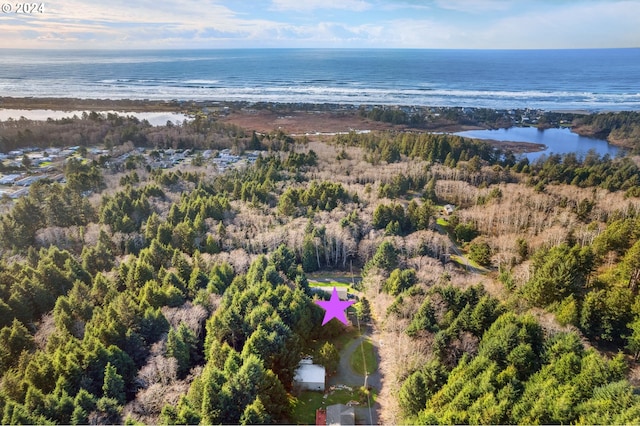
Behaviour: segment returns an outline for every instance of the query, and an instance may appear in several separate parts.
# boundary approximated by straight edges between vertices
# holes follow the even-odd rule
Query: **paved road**
[[[369,338],[371,333],[368,329],[363,335],[352,341],[341,350],[340,355],[340,360],[336,374],[332,376],[328,379],[328,385],[334,385],[341,384],[356,387],[364,386],[365,377],[355,372],[351,367],[350,362],[350,358],[363,340]],[[371,408],[367,407],[356,407],[355,410],[358,423],[373,424],[378,424],[378,412],[380,408],[379,404],[375,403]],[[382,384],[382,378],[379,369],[367,376],[367,385],[376,389],[379,394]],[[376,343],[372,341],[374,345],[374,350],[379,363],[379,358]]]

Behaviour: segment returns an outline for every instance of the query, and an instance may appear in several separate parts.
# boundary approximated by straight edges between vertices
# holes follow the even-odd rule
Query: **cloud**
[[[401,1],[394,1],[390,2],[386,1],[381,1],[375,5],[376,9],[387,11],[412,10],[417,10],[421,11],[430,10],[433,8],[431,6],[419,0],[411,1],[413,0],[403,0]]]
[[[640,3],[636,1],[620,1],[616,2],[591,2],[586,4],[564,4],[560,7],[506,17],[498,20],[489,27],[478,31],[477,42],[485,46],[495,46],[501,48],[578,48],[619,47],[640,47],[640,34],[637,30],[640,26],[640,14],[634,12],[640,8]]]
[[[499,0],[396,0],[264,0],[254,3],[256,8],[242,8],[230,0],[203,0],[189,4],[175,0],[113,0],[107,5],[98,0],[58,0],[45,6],[45,13],[32,15],[0,14],[0,47],[127,48],[303,47],[391,47],[426,48],[529,48],[640,47],[640,13],[640,1],[575,0],[562,2],[543,0],[533,6],[523,1],[510,2]],[[301,21],[297,12],[306,12]],[[462,10],[470,13],[455,13]]]
[[[330,9],[356,11],[364,11],[371,8],[371,4],[363,0],[273,0],[271,8],[277,11],[311,11],[319,9]]]
[[[236,15],[231,9],[211,1],[203,1],[191,4],[186,4],[172,0],[144,0],[133,2],[118,0],[112,1],[107,4],[100,1],[92,0],[81,1],[77,0],[61,0],[51,5],[44,16],[52,20],[69,21],[93,21],[97,23],[117,23],[138,24],[169,23],[177,25],[195,25],[199,27],[206,23],[212,24],[218,22],[223,23],[233,21]]]
[[[444,9],[470,13],[478,13],[496,11],[503,11],[511,9],[514,5],[522,1],[504,0],[436,0],[436,3],[439,8]]]
[[[372,42],[382,47],[432,48],[441,48],[448,45],[454,40],[461,36],[458,29],[454,26],[434,20],[428,19],[397,19],[385,23],[377,34],[372,34]]]
[[[629,13],[640,8],[640,1],[619,1],[612,2],[565,3],[557,7],[539,8],[535,11],[522,10],[505,15],[482,19],[465,20],[464,22],[438,19],[413,18],[389,20],[381,24],[383,29],[380,34],[372,35],[370,43],[388,47],[485,49],[490,48],[506,49],[559,48],[640,47],[640,34],[637,30],[640,26],[640,14]]]
[[[490,12],[495,12],[518,9],[522,5],[526,3],[521,0],[436,0],[436,4],[440,9],[453,10],[459,12],[463,12],[476,14]]]
[[[60,47],[93,48],[194,47],[208,47],[196,43],[242,37],[249,40],[252,34],[262,28],[275,27],[277,23],[259,19],[242,19],[234,12],[225,6],[212,1],[204,1],[188,4],[172,0],[143,0],[131,3],[121,0],[115,0],[106,5],[96,0],[60,0],[46,7],[44,14],[15,16],[0,20],[0,31],[3,35],[0,47],[11,47],[17,45],[23,47],[47,47],[56,42],[68,41],[67,45]]]

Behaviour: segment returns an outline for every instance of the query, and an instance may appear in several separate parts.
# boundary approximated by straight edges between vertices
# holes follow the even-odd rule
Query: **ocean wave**
[[[190,100],[208,100],[327,103],[421,105],[428,106],[469,106],[495,108],[533,108],[552,109],[565,108],[608,109],[640,109],[640,93],[607,93],[531,90],[521,91],[466,89],[453,89],[432,87],[392,88],[315,84],[288,84],[281,82],[272,86],[256,85],[223,84],[217,79],[181,79],[126,78],[103,79],[93,83],[81,82],[70,80],[32,80],[27,84],[16,85],[14,79],[0,78],[0,92],[7,96],[66,97],[121,99]]]
[[[192,80],[184,80],[185,85],[186,84],[194,84],[211,85],[215,84],[220,83],[220,80],[202,79],[194,79]]]
[[[146,92],[153,93],[161,90],[164,94],[173,92],[178,96],[190,96],[217,95],[242,96],[246,95],[261,96],[272,96],[277,95],[288,97],[293,95],[308,96],[321,96],[351,97],[358,96],[364,99],[375,98],[385,99],[390,97],[399,98],[420,97],[427,96],[432,98],[475,99],[532,100],[629,103],[640,102],[640,93],[606,93],[532,90],[519,91],[467,89],[448,89],[420,85],[412,88],[384,88],[349,86],[344,86],[345,82],[337,82],[332,85],[313,85],[312,82],[319,83],[331,81],[329,80],[312,80],[301,82],[280,81],[268,86],[264,85],[223,85],[221,81],[216,79],[195,79],[183,80],[161,79],[122,79],[100,79],[102,84],[119,84],[124,90],[130,90],[133,94],[138,92],[138,86],[142,86]],[[212,89],[207,91],[200,91],[196,89]]]
[[[36,65],[45,67],[51,65],[55,66],[62,65],[66,66],[77,65],[116,64],[138,64],[161,63],[198,62],[207,61],[214,61],[223,59],[222,57],[216,56],[205,56],[201,57],[185,56],[126,56],[92,55],[80,55],[75,51],[67,52],[63,51],[59,53],[47,51],[45,55],[35,57],[30,55],[16,54],[3,58],[5,65]]]

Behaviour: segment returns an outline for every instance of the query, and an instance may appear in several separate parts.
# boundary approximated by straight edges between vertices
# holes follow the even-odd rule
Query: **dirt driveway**
[[[365,385],[365,376],[359,374],[354,371],[350,364],[351,357],[363,340],[371,338],[371,331],[368,326],[366,331],[360,336],[352,341],[341,350],[340,355],[340,361],[338,366],[337,373],[332,376],[328,379],[328,385],[345,385],[356,388]],[[355,407],[356,419],[358,424],[378,424],[380,406],[377,402],[371,407]],[[376,389],[376,393],[379,394],[382,387],[382,376],[379,369],[366,377],[367,386]],[[379,365],[379,357],[377,345],[373,339],[370,340],[374,345],[374,351]]]

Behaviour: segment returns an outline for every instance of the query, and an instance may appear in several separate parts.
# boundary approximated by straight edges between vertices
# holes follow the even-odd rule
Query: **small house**
[[[326,407],[326,425],[336,426],[341,425],[355,425],[355,411],[353,407],[347,406],[343,404],[336,404]]]
[[[5,175],[0,178],[0,184],[5,185],[13,184],[17,180],[22,177],[21,176],[20,174],[8,174],[10,175]]]
[[[300,361],[299,366],[296,370],[294,378],[294,384],[302,390],[323,391],[325,390],[325,367],[313,363],[311,358],[306,358]]]
[[[447,215],[449,215],[453,213],[455,209],[455,206],[451,204],[446,204],[443,208],[444,213]]]

